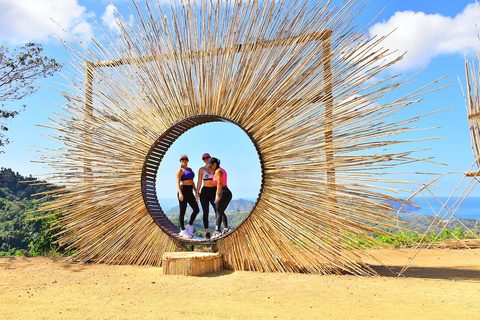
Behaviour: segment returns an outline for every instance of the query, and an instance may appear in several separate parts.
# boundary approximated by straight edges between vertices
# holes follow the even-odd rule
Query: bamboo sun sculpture
[[[361,275],[376,274],[364,261],[365,254],[360,240],[376,241],[368,233],[385,234],[381,227],[397,226],[395,211],[386,202],[392,200],[393,183],[404,182],[386,178],[386,169],[417,161],[410,152],[390,152],[389,147],[406,141],[391,138],[411,130],[411,123],[421,118],[394,119],[397,112],[417,101],[422,89],[388,103],[379,103],[385,94],[403,85],[391,77],[375,82],[374,78],[394,62],[382,63],[389,53],[380,46],[382,38],[371,38],[365,30],[352,25],[364,1],[345,1],[340,7],[332,7],[330,2],[278,1],[183,1],[166,7],[155,0],[143,5],[133,2],[128,21],[118,14],[119,33],[115,37],[104,34],[100,41],[92,39],[88,46],[80,41],[81,49],[65,42],[75,61],[69,78],[71,86],[65,93],[65,114],[52,118],[53,138],[61,144],[59,150],[42,150],[38,158],[54,169],[48,180],[56,180],[64,186],[44,208],[60,214],[59,222],[62,230],[58,235],[60,244],[75,251],[72,260],[102,263],[161,265],[163,252],[174,251],[187,240],[178,237],[179,229],[164,215],[155,186],[155,177],[163,157],[173,142],[186,131],[198,125],[220,121],[236,124],[248,135],[257,149],[262,171],[262,185],[254,207],[244,222],[228,235],[213,241],[222,255],[225,267],[237,270],[328,273],[348,272]]]

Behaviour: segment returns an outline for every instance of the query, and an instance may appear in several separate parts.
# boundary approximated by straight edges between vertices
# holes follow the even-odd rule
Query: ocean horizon
[[[480,219],[480,197],[471,196],[464,199],[461,205],[458,197],[452,197],[449,201],[447,196],[437,198],[431,197],[422,198],[424,197],[414,198],[414,204],[422,208],[415,208],[406,211],[428,215],[432,215],[437,214],[441,217],[449,218],[452,214],[447,211],[450,210],[454,211],[457,208],[455,215],[456,218],[465,219]],[[445,205],[445,208],[441,208]]]

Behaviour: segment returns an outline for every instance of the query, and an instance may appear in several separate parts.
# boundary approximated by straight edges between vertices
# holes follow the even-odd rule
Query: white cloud
[[[391,50],[398,50],[399,54],[407,52],[403,60],[397,63],[393,68],[394,70],[401,71],[417,69],[427,66],[431,59],[437,56],[447,54],[463,54],[478,50],[477,24],[480,28],[480,12],[477,8],[475,3],[466,6],[465,10],[452,18],[438,14],[426,14],[422,12],[405,11],[401,12],[396,12],[388,21],[375,24],[371,30],[372,35],[383,36],[396,29],[386,40],[382,42],[382,46]]]
[[[106,8],[105,12],[104,13],[101,18],[102,20],[103,25],[107,26],[110,30],[114,31],[118,31],[118,26],[115,17],[115,7],[113,4],[109,4]]]
[[[55,34],[62,34],[60,27],[78,35],[83,33],[92,31],[91,25],[87,21],[87,17],[86,8],[78,4],[78,0],[0,0],[0,43],[15,45],[30,41],[34,42],[47,41],[53,38]]]

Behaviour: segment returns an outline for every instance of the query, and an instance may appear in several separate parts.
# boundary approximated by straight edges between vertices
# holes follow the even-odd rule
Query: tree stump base
[[[193,252],[166,252],[163,256],[163,274],[170,275],[179,275],[196,276],[216,272],[223,270],[223,264],[221,255],[217,253]]]

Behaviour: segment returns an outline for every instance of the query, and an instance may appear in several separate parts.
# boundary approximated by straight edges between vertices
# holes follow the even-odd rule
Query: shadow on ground
[[[403,274],[404,277],[411,278],[436,279],[471,281],[480,282],[480,270],[475,270],[466,268],[430,267],[409,267]],[[402,268],[401,266],[389,266],[388,268],[384,266],[370,266],[373,270],[377,272],[380,276],[387,277],[397,277],[400,272],[401,272]]]

